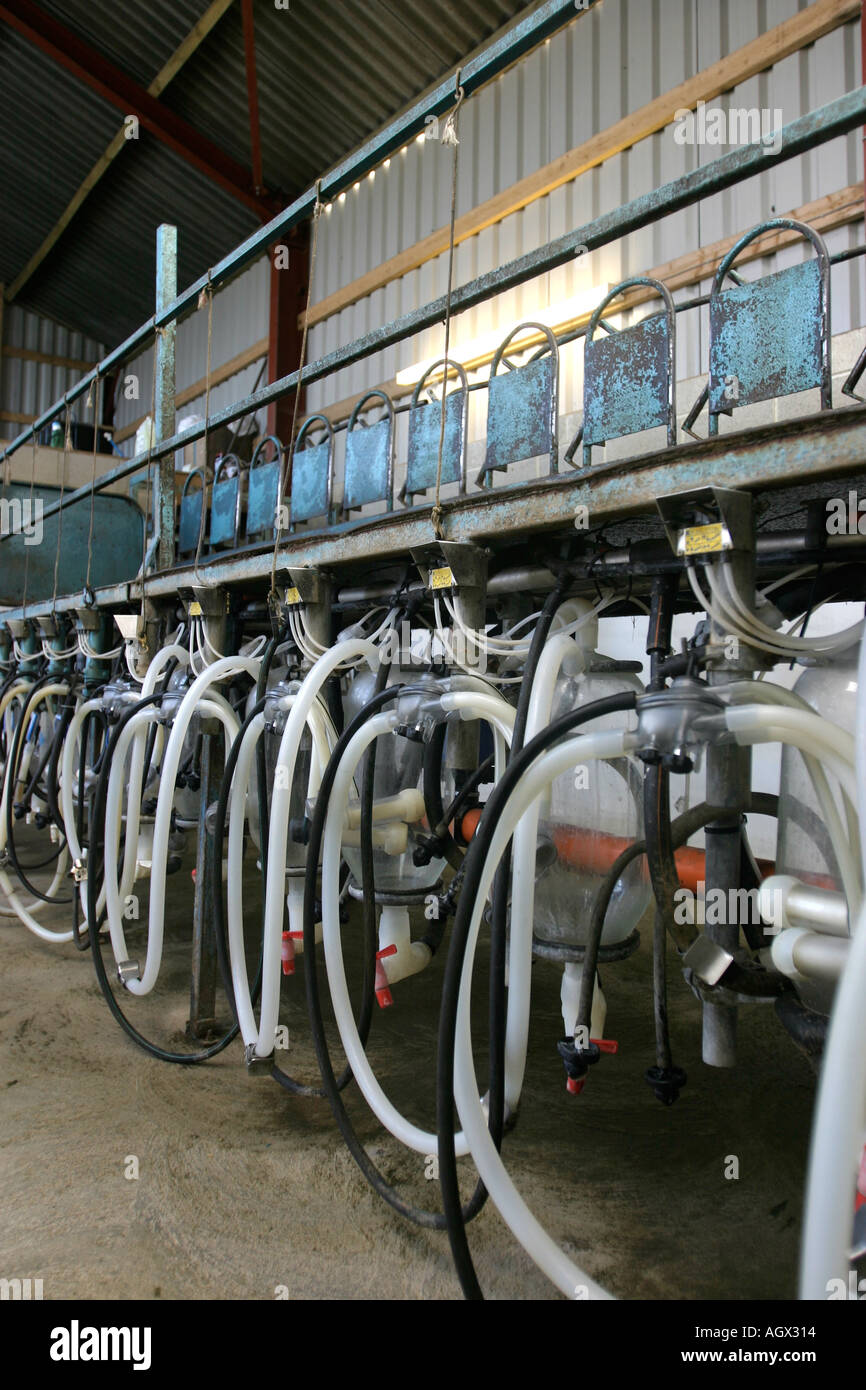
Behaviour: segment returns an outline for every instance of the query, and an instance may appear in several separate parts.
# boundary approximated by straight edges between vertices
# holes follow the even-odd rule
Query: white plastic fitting
[[[565,1036],[572,1037],[576,1028],[580,995],[584,966],[582,962],[567,962],[564,967],[561,988],[561,1004]],[[594,1039],[603,1038],[607,1009],[607,1004],[596,974],[591,1010],[590,1025],[590,1037]]]
[[[379,924],[379,952],[393,946],[397,949],[393,953],[382,957],[381,961],[388,983],[392,985],[423,970],[432,958],[432,951],[423,941],[411,941],[409,913],[407,907],[386,904],[382,909]]]

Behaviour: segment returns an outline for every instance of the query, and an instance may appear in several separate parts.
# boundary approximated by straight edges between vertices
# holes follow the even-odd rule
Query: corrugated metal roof
[[[256,0],[255,15],[263,166],[265,185],[288,201],[508,21],[533,6],[525,0],[288,0],[288,10]],[[179,227],[179,281],[188,284],[254,228],[255,215],[142,129],[139,140],[130,140],[40,269],[21,292],[20,303],[109,343],[119,341],[152,311],[156,225],[167,220]],[[122,124],[117,111],[7,27],[0,26],[0,62],[3,72],[3,112],[0,123],[0,280],[11,283],[54,225],[77,188]],[[207,0],[126,0],[122,8],[111,0],[40,0],[41,7],[146,87],[207,9]],[[245,167],[251,162],[240,4],[228,10],[161,96],[162,101]]]

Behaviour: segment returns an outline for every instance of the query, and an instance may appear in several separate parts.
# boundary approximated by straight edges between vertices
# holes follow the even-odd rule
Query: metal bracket
[[[729,551],[750,551],[754,544],[751,495],[741,490],[709,485],[657,499],[656,504],[673,552],[680,557]]]
[[[120,982],[126,987],[128,980],[140,978],[140,965],[138,961],[134,960],[127,960],[117,964],[117,976]]]
[[[273,1055],[265,1058],[259,1056],[256,1052],[256,1043],[250,1043],[244,1047],[244,1060],[248,1075],[253,1076],[270,1076],[274,1065]]]

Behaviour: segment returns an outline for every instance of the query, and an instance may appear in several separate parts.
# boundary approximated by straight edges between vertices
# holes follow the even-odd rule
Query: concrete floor
[[[273,1299],[281,1289],[292,1299],[444,1299],[460,1297],[445,1235],[408,1226],[373,1194],[341,1143],[326,1102],[291,1098],[268,1077],[247,1076],[239,1041],[205,1067],[183,1068],[153,1061],[123,1036],[99,993],[91,962],[69,946],[49,946],[5,918],[0,923],[0,1185],[0,1275],[43,1279],[45,1298]],[[664,1110],[642,1078],[653,1059],[648,930],[636,956],[604,970],[609,1035],[619,1040],[619,1056],[602,1059],[581,1097],[568,1096],[555,1044],[561,1032],[558,969],[544,962],[535,964],[532,1033],[525,1093],[517,1126],[505,1141],[509,1172],[545,1227],[589,1273],[618,1297],[653,1299],[787,1299],[794,1296],[803,1186],[815,1078],[768,1008],[741,1011],[739,1068],[722,1073],[700,1063],[700,1010],[671,959],[671,1019],[675,1060],[688,1071],[689,1081],[677,1105]],[[418,1122],[432,1125],[436,1027],[442,959],[423,975],[396,986],[394,1008],[377,1014],[369,1052],[386,1091]],[[191,901],[188,867],[170,881],[167,969],[154,997],[129,1003],[140,1027],[159,1041],[181,1041],[187,1013],[186,977]],[[470,1244],[488,1298],[558,1299],[489,1203],[471,1229]],[[438,1184],[424,1179],[425,1162],[384,1134],[356,1092],[349,1108],[378,1164],[418,1203],[438,1205]],[[286,985],[283,1018],[291,1031],[287,1070],[315,1082],[300,969]],[[729,1155],[739,1158],[739,1179],[724,1177]],[[131,1154],[138,1158],[139,1178],[126,1178]],[[55,926],[67,920],[52,908]]]

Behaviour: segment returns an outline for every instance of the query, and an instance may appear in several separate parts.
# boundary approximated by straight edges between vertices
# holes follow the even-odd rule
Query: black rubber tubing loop
[[[505,1112],[504,1073],[506,999],[507,920],[511,857],[509,844],[494,876],[491,897],[489,1003],[490,1033],[490,1081],[489,1100],[490,1132],[498,1150],[501,1146]],[[450,1103],[445,1092],[439,1095],[437,1079],[437,1109],[439,1113],[439,1172],[452,1252],[461,1286],[468,1298],[478,1299],[482,1297],[472,1264],[465,1234],[457,1229],[460,1207],[457,1161],[453,1141],[453,1076]],[[568,580],[560,578],[544,602],[528,650],[516,711],[508,760],[508,766],[523,748],[533,680],[556,613],[561,605],[568,587]],[[442,1162],[441,1110],[450,1105],[452,1140],[446,1162]],[[460,891],[462,901],[465,879]]]
[[[442,762],[447,731],[447,722],[443,720],[436,724],[424,747],[423,774],[423,794],[426,814],[431,836],[439,840],[438,856],[444,858],[455,871],[461,867],[463,857],[450,831],[450,817],[446,820],[441,791]]]
[[[465,879],[451,935],[451,944],[447,959],[441,1006],[437,1071],[439,1158],[440,1182],[448,1216],[448,1229],[454,1261],[465,1297],[475,1301],[483,1298],[472,1261],[463,1224],[458,1218],[459,1191],[454,1153],[455,1111],[453,1078],[458,1000],[471,920],[490,843],[512,792],[520,779],[538,756],[562,738],[586,723],[609,714],[629,712],[636,708],[636,693],[626,693],[603,698],[569,712],[540,731],[510,762],[488,801],[465,860]]]
[[[14,730],[12,744],[9,755],[6,761],[5,776],[4,780],[8,779],[10,769],[14,774],[17,782],[17,767],[13,765],[13,754],[17,764],[18,758],[16,753],[28,721],[28,712],[35,696],[45,685],[51,683],[55,678],[42,673],[23,694],[23,706]],[[14,782],[10,787],[9,804],[14,803],[14,793],[15,787]],[[32,789],[28,785],[25,789],[25,794]]]
[[[41,778],[45,778],[43,793],[51,818],[61,831],[63,830],[62,816],[54,814],[57,809],[56,767],[55,750],[59,752],[58,735],[61,743],[66,730],[61,736],[64,716],[69,709],[74,714],[78,681],[74,671],[64,675],[57,675],[51,679],[68,681],[68,690],[63,704],[59,706],[55,714],[55,730],[37,768],[30,773],[24,800],[28,806]],[[54,768],[55,784],[53,802],[51,784],[52,768]]]
[[[53,735],[42,749],[35,766],[31,766],[21,803],[28,813],[32,810],[32,799],[39,790],[40,784],[47,771],[54,740]],[[43,786],[42,791],[42,799],[47,801],[47,797]]]
[[[482,783],[486,773],[494,768],[495,762],[495,754],[490,754],[483,760],[466,781],[442,815],[442,821],[447,828],[462,810],[466,803]]]
[[[644,782],[644,826],[647,860],[655,899],[680,954],[684,954],[698,934],[696,927],[684,924],[679,930],[675,918],[675,895],[680,885],[672,849],[669,786],[669,773],[659,763],[646,767]]]
[[[49,810],[52,820],[63,833],[65,829],[59,804],[59,766],[63,745],[70,725],[74,717],[76,707],[71,691],[66,703],[61,707],[58,725],[53,742],[46,780],[46,793]]]
[[[597,964],[598,951],[607,910],[617,882],[632,861],[646,853],[646,841],[640,840],[625,848],[610,867],[595,898],[586,946],[577,1020],[579,1025],[588,1027],[591,1010],[591,992],[587,981],[593,977]],[[721,809],[704,802],[684,812],[671,823],[672,848],[674,852],[686,844],[689,838],[721,815]],[[750,809],[755,813],[775,817],[778,813],[778,797],[770,794],[752,793]]]
[[[44,676],[32,686],[27,693],[21,715],[16,728],[6,769],[7,794],[6,811],[7,854],[10,864],[24,888],[38,900],[59,905],[71,905],[72,899],[50,897],[35,886],[27,877],[27,872],[54,862],[62,851],[63,845],[43,863],[27,866],[21,866],[16,853],[14,843],[14,795],[22,741],[25,735],[29,709],[39,691],[53,681],[54,677]]]
[[[101,766],[94,798],[92,830],[87,879],[88,926],[93,946],[91,953],[98,981],[111,1013],[130,1038],[149,1054],[159,1060],[180,1065],[192,1065],[207,1061],[222,1051],[238,1034],[237,1023],[233,1024],[222,1038],[207,1048],[191,1053],[171,1052],[156,1045],[142,1035],[126,1016],[118,1003],[107,976],[96,922],[97,880],[95,862],[99,847],[99,826],[104,820],[108,778],[112,760],[117,743],[125,725],[139,711],[161,700],[163,691],[137,701],[124,711],[111,735]],[[200,832],[207,833],[203,825]]]
[[[340,1132],[354,1160],[373,1189],[400,1215],[427,1229],[445,1229],[445,1214],[430,1212],[413,1206],[405,1201],[387,1181],[370,1158],[357,1136],[337,1087],[324,1029],[319,992],[318,973],[315,963],[315,925],[314,900],[318,865],[329,798],[339,764],[351,739],[386,704],[399,697],[407,687],[394,686],[376,693],[344,731],[335,747],[324,773],[317,798],[310,831],[305,888],[304,914],[305,978],[312,1036],[326,1092]],[[479,1182],[465,1210],[467,1220],[479,1212],[486,1199],[486,1191]]]
[[[79,847],[84,848],[85,838],[85,822],[86,806],[85,785],[87,765],[87,751],[92,723],[96,723],[97,710],[91,710],[85,716],[82,722],[81,735],[79,743],[78,798],[75,809],[76,825]],[[80,896],[77,890],[73,896],[73,941],[78,951],[85,951],[91,948],[91,934],[89,929],[84,933],[80,933],[80,920],[79,916]],[[107,912],[105,908],[97,927],[100,929]],[[92,810],[92,789],[91,791],[91,812]]]

